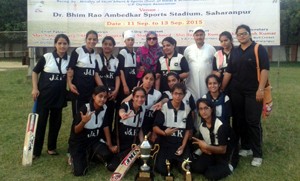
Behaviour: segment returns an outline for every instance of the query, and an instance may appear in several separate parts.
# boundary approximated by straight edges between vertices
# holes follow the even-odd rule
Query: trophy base
[[[189,173],[189,175],[185,175],[185,181],[192,181],[192,177]]]
[[[153,181],[153,174],[151,172],[145,171],[140,171],[137,175],[135,181]]]
[[[174,176],[170,175],[172,176],[165,176],[165,181],[174,181]]]

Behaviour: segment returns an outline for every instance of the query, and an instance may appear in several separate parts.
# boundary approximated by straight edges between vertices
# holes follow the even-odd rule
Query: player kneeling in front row
[[[178,165],[178,166],[182,164],[183,160],[189,158],[189,148],[187,142],[193,128],[192,115],[190,107],[185,105],[182,101],[186,93],[186,89],[185,85],[181,83],[177,83],[172,87],[171,91],[173,99],[169,100],[167,103],[163,104],[161,111],[158,111],[154,122],[153,131],[160,137],[159,139],[160,149],[158,153],[155,167],[158,172],[166,176],[168,171],[166,164],[166,160],[170,160],[171,166],[174,164]]]
[[[73,160],[73,172],[75,176],[81,176],[86,174],[89,160],[93,159],[97,159],[105,163],[111,159],[112,153],[117,152],[117,146],[112,145],[110,133],[109,128],[109,121],[106,117],[106,110],[107,108],[105,104],[108,96],[108,89],[104,86],[99,86],[94,89],[91,101],[80,108],[79,112],[76,116],[73,121],[71,133],[69,141],[70,151],[71,156]]]
[[[199,128],[200,133],[198,137],[193,137],[193,142],[199,149],[194,152],[194,157],[191,164],[191,171],[197,173],[204,174],[204,176],[210,180],[218,180],[230,175],[237,164],[238,159],[236,146],[234,146],[235,141],[234,140],[231,129],[228,124],[222,123],[215,115],[215,108],[212,102],[204,98],[200,98],[197,102],[197,106],[202,122]]]
[[[144,134],[141,128],[143,123],[145,112],[145,108],[144,104],[146,97],[146,91],[142,87],[138,87],[134,89],[132,95],[132,99],[127,102],[126,101],[121,104],[119,112],[120,119],[117,124],[116,134],[119,141],[119,153],[115,155],[109,164],[107,168],[111,171],[115,171],[120,163],[132,149],[132,144],[139,145],[143,140]]]

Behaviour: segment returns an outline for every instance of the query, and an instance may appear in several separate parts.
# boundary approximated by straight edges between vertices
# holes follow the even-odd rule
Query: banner
[[[28,0],[28,47],[53,47],[53,40],[57,33],[64,33],[68,35],[70,39],[72,47],[76,47],[84,44],[85,38],[85,33],[90,30],[94,30],[98,32],[99,38],[99,42],[107,35],[114,37],[118,46],[124,46],[122,34],[125,30],[132,30],[136,33],[135,46],[142,46],[145,42],[145,36],[148,31],[156,31],[160,42],[164,37],[171,36],[176,39],[178,46],[187,46],[194,43],[192,32],[195,27],[202,26],[206,33],[205,41],[215,46],[219,46],[219,34],[223,31],[228,31],[235,35],[235,28],[242,23],[251,27],[253,40],[264,45],[280,45],[280,0],[176,0],[49,0],[45,1],[35,0]]]

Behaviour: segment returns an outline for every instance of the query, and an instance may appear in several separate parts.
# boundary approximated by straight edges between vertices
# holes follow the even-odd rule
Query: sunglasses
[[[150,41],[151,40],[156,41],[157,39],[157,37],[152,37],[154,38],[148,37],[147,40]]]

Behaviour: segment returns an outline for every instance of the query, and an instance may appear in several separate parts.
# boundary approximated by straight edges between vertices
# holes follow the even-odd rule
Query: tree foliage
[[[21,0],[17,0],[7,1],[4,0],[0,1],[0,26],[0,31],[26,31],[27,27],[27,1]]]
[[[0,3],[0,31],[26,31],[27,29],[27,1],[23,0],[1,0]],[[26,39],[27,34],[25,33],[6,33],[2,32],[0,35],[0,41],[4,43],[7,42],[24,42]]]
[[[299,44],[300,42],[300,0],[281,0],[281,12],[280,10],[281,15],[280,16],[281,20],[280,24],[281,32],[281,44],[285,45],[286,44]]]

